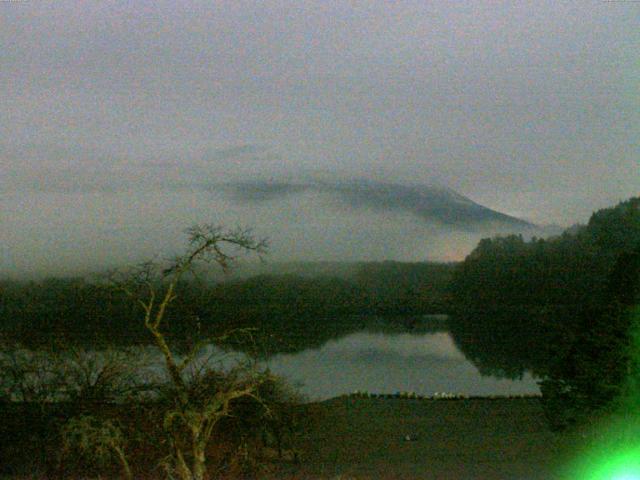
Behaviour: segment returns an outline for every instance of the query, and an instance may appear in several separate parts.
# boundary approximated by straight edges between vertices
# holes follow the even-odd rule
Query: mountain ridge
[[[320,180],[301,182],[269,180],[259,180],[240,182],[228,182],[219,186],[235,201],[241,203],[260,203],[272,201],[283,197],[310,192],[330,194],[337,197],[343,202],[355,208],[369,207],[379,210],[409,212],[427,222],[433,222],[466,230],[493,223],[506,227],[518,227],[526,229],[537,229],[538,225],[484,206],[446,186],[423,184],[408,185],[404,184],[360,179],[335,181]]]

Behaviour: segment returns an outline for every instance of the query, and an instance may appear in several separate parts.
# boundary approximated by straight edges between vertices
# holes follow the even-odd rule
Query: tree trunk
[[[180,370],[176,364],[172,353],[162,333],[153,328],[149,328],[155,339],[156,343],[163,355],[165,360],[165,364],[172,381],[177,389],[182,392],[186,389],[185,384],[182,378]]]
[[[193,445],[193,476],[194,480],[205,480],[206,476],[206,457],[205,455],[206,441],[198,435],[194,436]]]
[[[187,465],[181,450],[176,444],[176,453],[177,473],[181,480],[193,480],[194,476]]]

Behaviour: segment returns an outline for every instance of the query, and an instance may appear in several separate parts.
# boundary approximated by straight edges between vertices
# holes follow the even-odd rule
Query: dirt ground
[[[531,480],[560,478],[559,468],[567,459],[574,439],[566,434],[557,434],[549,431],[538,399],[409,400],[403,399],[371,399],[344,397],[308,406],[313,412],[314,423],[300,444],[305,471],[298,478],[385,479],[492,480],[499,479]]]
[[[548,429],[538,398],[509,399],[421,400],[341,397],[323,402],[300,405],[306,427],[294,443],[301,462],[296,463],[290,458],[275,465],[276,470],[264,477],[291,480],[358,480],[373,479],[488,480],[570,480],[559,473],[575,452],[575,445],[584,441],[583,434],[577,431],[559,434]],[[46,478],[46,476],[4,476],[0,473],[0,479]]]

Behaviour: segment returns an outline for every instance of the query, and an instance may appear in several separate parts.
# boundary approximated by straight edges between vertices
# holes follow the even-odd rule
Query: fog
[[[460,209],[442,215],[408,191],[425,185],[451,189],[481,207],[534,224],[567,226],[588,220],[590,212],[637,194],[640,127],[637,4],[633,2],[366,2],[358,3],[301,1],[229,2],[88,2],[62,1],[0,2],[0,84],[3,91],[0,114],[0,275],[70,274],[177,252],[184,244],[183,229],[199,221],[247,226],[271,240],[271,260],[457,260],[465,257],[480,237],[514,229],[503,222],[471,221]],[[353,180],[394,186],[393,193],[354,192],[343,185]],[[256,198],[249,185],[271,186]]]
[[[134,190],[63,193],[59,192],[31,192],[27,202],[23,193],[5,193],[3,203],[13,209],[13,214],[3,220],[3,272],[10,275],[78,274],[135,263],[158,256],[167,258],[187,247],[184,229],[196,223],[209,222],[230,226],[250,226],[256,236],[269,238],[270,246],[267,262],[300,261],[369,261],[392,260],[416,261],[435,260],[451,261],[461,259],[481,237],[497,230],[493,228],[468,230],[426,221],[410,212],[391,208],[386,210],[366,205],[355,207],[324,192],[301,193],[265,202],[237,202],[223,192],[195,190]]]

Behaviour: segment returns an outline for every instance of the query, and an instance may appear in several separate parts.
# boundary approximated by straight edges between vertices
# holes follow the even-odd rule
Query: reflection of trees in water
[[[447,332],[446,317],[432,318],[421,316],[408,316],[382,317],[367,315],[350,315],[352,316],[330,317],[321,318],[310,316],[293,318],[275,317],[270,319],[266,328],[255,331],[254,344],[244,341],[232,342],[233,347],[249,353],[253,348],[261,356],[265,357],[282,353],[296,353],[309,349],[318,349],[330,341],[340,339],[356,332],[364,331],[374,333],[400,333],[409,332],[413,334]]]
[[[536,376],[544,375],[556,353],[557,346],[566,344],[578,320],[589,316],[589,312],[574,307],[546,306],[539,307],[529,306],[521,306],[513,307],[503,306],[492,310],[470,310],[452,315],[449,321],[450,332],[457,347],[479,370],[481,374],[507,378],[520,378],[527,370]]]
[[[178,351],[187,351],[195,341],[210,337],[219,337],[221,332],[230,332],[236,329],[252,329],[250,342],[245,334],[230,342],[232,347],[263,356],[279,353],[293,353],[310,348],[317,348],[330,341],[360,330],[428,332],[441,330],[445,322],[441,318],[426,323],[420,315],[379,316],[370,311],[371,298],[363,299],[353,291],[351,284],[337,279],[302,279],[295,277],[260,277],[233,284],[201,285],[186,282],[178,286],[174,308],[167,312],[166,334]],[[52,279],[28,283],[0,281],[0,328],[3,334],[28,348],[40,348],[51,344],[76,345],[88,348],[119,347],[148,344],[152,339],[140,323],[132,321],[143,313],[119,294],[83,279]]]

